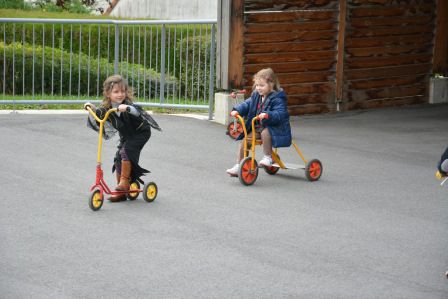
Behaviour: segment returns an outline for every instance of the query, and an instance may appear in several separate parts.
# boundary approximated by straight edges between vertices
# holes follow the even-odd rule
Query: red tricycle
[[[89,206],[93,211],[97,211],[102,207],[104,200],[104,194],[115,195],[120,195],[125,194],[129,200],[134,200],[138,198],[139,193],[143,193],[143,197],[146,202],[153,202],[157,196],[158,192],[157,185],[153,182],[146,183],[143,189],[140,189],[140,183],[137,181],[130,182],[130,189],[127,191],[112,191],[105,182],[103,176],[103,171],[101,167],[101,157],[104,123],[112,112],[118,112],[117,108],[108,109],[103,119],[100,119],[88,104],[85,104],[84,107],[95,119],[99,124],[98,145],[97,158],[96,177],[95,182],[90,189]]]
[[[239,135],[243,133],[243,129],[241,124],[238,118],[233,118],[235,119],[228,124],[226,134],[232,139],[236,139]]]
[[[239,135],[243,133],[243,129],[241,124],[238,118],[234,118],[227,126],[226,135],[233,139],[236,139]],[[244,96],[246,92],[243,88],[242,90],[238,90],[234,91],[229,95],[230,97],[231,98],[235,100],[239,99],[244,100]]]

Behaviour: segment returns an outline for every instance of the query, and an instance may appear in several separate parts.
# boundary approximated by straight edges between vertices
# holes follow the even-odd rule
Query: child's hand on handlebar
[[[86,111],[88,106],[89,107],[93,110],[95,109],[95,105],[89,102],[88,102],[84,104],[84,108]]]
[[[122,112],[126,112],[126,110],[128,106],[129,105],[124,104],[120,104],[118,107],[118,111]]]
[[[258,117],[260,120],[263,119],[268,119],[268,113],[260,113]]]

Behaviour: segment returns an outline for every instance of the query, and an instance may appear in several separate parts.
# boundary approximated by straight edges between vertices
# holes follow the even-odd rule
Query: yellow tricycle
[[[262,141],[256,138],[256,134],[252,134],[252,136],[248,136],[247,130],[244,119],[238,113],[235,117],[238,119],[238,123],[241,124],[244,135],[243,142],[244,157],[240,163],[238,178],[242,184],[248,186],[254,184],[258,176],[259,167],[255,157],[255,145],[261,145]],[[272,155],[273,164],[269,167],[263,166],[265,172],[271,175],[275,175],[280,169],[304,169],[306,177],[309,181],[316,181],[320,179],[323,171],[322,163],[317,159],[307,160],[293,139],[292,145],[305,165],[297,165],[285,163],[280,159],[277,148],[274,148]],[[255,132],[255,122],[260,119],[257,114],[251,121],[252,132]],[[250,157],[249,154],[249,141],[251,145],[250,148]]]
[[[97,157],[96,178],[95,182],[90,189],[89,206],[93,211],[97,211],[102,207],[104,200],[104,193],[111,195],[120,195],[125,194],[129,200],[134,200],[138,198],[139,193],[143,193],[143,197],[146,202],[151,202],[156,199],[158,192],[158,187],[154,182],[150,182],[144,185],[144,189],[140,189],[140,183],[136,180],[130,182],[130,189],[127,191],[120,191],[116,190],[112,191],[108,186],[104,180],[101,160],[102,142],[103,137],[104,123],[112,112],[118,112],[117,108],[108,109],[103,119],[100,119],[92,109],[90,105],[86,104],[84,106],[99,124],[98,144]]]

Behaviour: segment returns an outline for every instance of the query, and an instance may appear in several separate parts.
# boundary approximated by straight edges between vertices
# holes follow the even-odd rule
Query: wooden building
[[[251,90],[253,74],[263,67],[273,68],[288,96],[288,106],[291,114],[317,113],[341,110],[360,109],[415,104],[428,102],[430,76],[435,72],[448,74],[448,1],[444,0],[236,0],[220,0],[218,18],[218,36],[217,87],[224,89],[242,89]]]

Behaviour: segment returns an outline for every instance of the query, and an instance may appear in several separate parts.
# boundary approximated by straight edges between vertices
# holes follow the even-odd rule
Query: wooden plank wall
[[[345,35],[344,76],[342,105],[343,109],[360,109],[423,103],[428,101],[429,77],[432,71],[432,59],[436,0],[350,0],[347,7],[347,25]]]
[[[437,5],[436,30],[434,42],[435,43],[434,47],[433,68],[433,73],[443,74],[444,76],[448,76],[448,1],[444,0],[438,0]]]
[[[292,115],[334,111],[339,100],[341,110],[371,108],[428,102],[428,83],[432,68],[432,58],[436,4],[436,0],[343,0],[345,5],[340,5],[341,1],[329,0],[244,0],[244,29],[243,38],[244,50],[242,84],[247,91],[251,90],[253,74],[263,67],[272,67],[279,76],[280,82],[288,96],[288,107]],[[342,55],[338,55],[339,17],[345,15],[345,29],[343,33]],[[336,67],[340,68],[336,79]],[[346,11],[340,12],[340,7]],[[337,84],[341,90],[336,90]]]
[[[244,49],[243,72],[243,86],[249,92],[252,88],[252,77],[259,70],[266,67],[271,67],[278,75],[280,83],[287,93],[289,110],[291,115],[326,112],[335,108],[335,72],[337,52],[338,17],[338,0],[318,0],[314,1],[300,0],[244,0]]]

